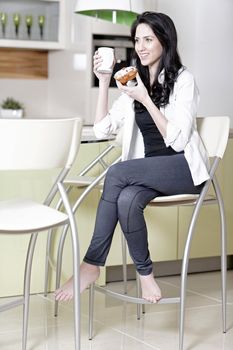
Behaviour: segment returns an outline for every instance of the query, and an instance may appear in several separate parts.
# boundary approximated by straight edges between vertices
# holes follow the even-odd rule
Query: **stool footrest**
[[[0,305],[0,312],[5,311],[18,306],[24,304],[24,298],[20,298],[11,302],[6,303],[2,305]]]
[[[150,304],[152,303],[142,298],[135,297],[124,294],[118,293],[110,290],[104,287],[102,287],[95,285],[95,290],[101,293],[112,296],[120,300],[137,304]],[[180,297],[172,297],[170,298],[163,298],[156,303],[158,304],[167,304],[180,303]]]

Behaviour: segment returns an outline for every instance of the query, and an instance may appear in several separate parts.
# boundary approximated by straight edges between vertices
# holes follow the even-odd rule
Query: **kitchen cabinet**
[[[223,165],[223,191],[225,207],[226,212],[227,230],[227,236],[228,254],[233,254],[233,137],[228,140],[229,141],[224,158]]]
[[[63,49],[65,46],[65,11],[66,9],[65,0],[0,0],[0,47],[16,48],[39,49],[49,50],[58,49]]]
[[[145,208],[145,215],[148,228],[149,242],[152,260],[156,262],[163,261],[175,261],[182,258],[183,250],[187,233],[187,229],[192,209],[188,207],[172,208]],[[0,253],[0,277],[1,281],[0,296],[7,296],[21,294],[22,288],[24,261],[29,237],[25,234],[25,241],[16,237],[7,237],[1,236]],[[218,207],[213,206],[204,206],[202,211],[193,240],[191,252],[191,258],[211,257],[220,255]],[[43,200],[55,174],[50,172],[41,177],[40,191],[35,192],[34,179],[33,171],[23,175],[19,171],[14,175],[0,173],[1,191],[1,200],[10,197],[19,196],[26,193],[38,200]],[[218,176],[225,204],[228,236],[228,254],[233,254],[233,178],[231,174],[233,166],[233,138],[230,138],[224,158],[218,170]],[[80,242],[81,260],[84,255],[91,239],[94,227],[97,207],[101,193],[97,188],[89,194],[76,213]],[[32,293],[43,292],[44,280],[44,271],[46,240],[47,234],[38,236],[33,266],[34,270],[32,277]],[[75,164],[71,172],[71,177],[77,173],[106,147],[106,143],[93,144],[81,144],[80,151]],[[121,265],[122,261],[121,254],[121,227],[117,226],[112,245],[105,267]],[[63,256],[62,283],[72,274],[72,267],[71,242],[68,234],[65,245]],[[60,231],[54,236],[53,245],[52,259],[55,264]],[[70,195],[71,202],[75,201],[81,190],[73,189]],[[109,163],[119,155],[120,150],[115,148],[114,153],[108,155]],[[53,269],[50,281],[50,289],[53,290],[55,285],[55,273]],[[100,283],[105,284],[105,268],[102,268]],[[93,176],[98,175],[99,169],[93,171]],[[128,255],[128,264],[133,263]],[[15,278],[15,265],[18,272]],[[17,178],[18,184],[12,186]],[[7,265],[7,269],[2,268]]]

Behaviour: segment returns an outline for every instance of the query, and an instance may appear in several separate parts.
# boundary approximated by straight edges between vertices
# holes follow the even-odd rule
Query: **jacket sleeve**
[[[111,134],[116,134],[122,126],[124,122],[125,118],[127,114],[127,110],[125,107],[129,105],[129,97],[124,94],[122,94],[113,104],[107,115],[100,121],[94,124],[93,129],[96,137],[98,138],[102,138],[107,136]]]
[[[174,87],[174,91],[170,98],[169,104],[170,104],[169,108],[171,109],[168,120],[167,129],[167,134],[164,140],[167,147],[170,146],[177,152],[183,151],[185,147],[189,141],[192,131],[196,124],[197,109],[199,101],[199,95],[197,87],[195,81],[193,77],[188,71],[184,70],[180,75],[177,80]]]

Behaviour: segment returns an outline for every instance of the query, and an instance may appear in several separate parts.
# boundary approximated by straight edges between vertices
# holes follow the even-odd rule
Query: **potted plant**
[[[21,118],[23,115],[24,108],[22,103],[18,102],[18,101],[11,97],[8,97],[2,102],[1,107],[1,117],[4,118]]]

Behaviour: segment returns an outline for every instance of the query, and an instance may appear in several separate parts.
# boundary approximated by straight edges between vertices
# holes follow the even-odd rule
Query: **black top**
[[[143,136],[145,151],[145,157],[159,156],[166,155],[166,156],[171,155],[177,154],[177,152],[173,150],[170,146],[166,148],[163,138],[158,129],[156,125],[148,111],[146,109],[142,109],[144,110],[136,111],[135,115],[135,119],[138,126]],[[178,153],[182,153],[184,152],[180,152]]]

